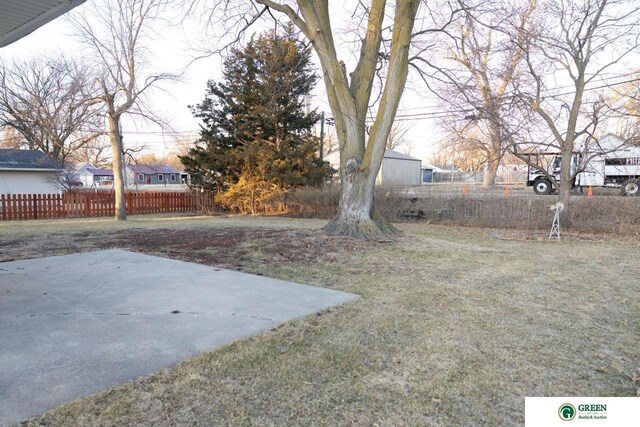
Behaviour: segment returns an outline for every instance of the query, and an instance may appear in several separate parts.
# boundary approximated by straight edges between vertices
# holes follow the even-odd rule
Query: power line
[[[465,108],[443,109],[437,106],[426,106],[424,107],[404,108],[397,113],[395,117],[395,121],[415,121],[430,120],[452,118],[452,119],[465,120],[460,114],[470,113],[476,110],[474,107]],[[175,131],[122,131],[123,137],[139,135],[151,135],[175,137],[198,138],[201,132],[200,130],[179,130]],[[597,86],[585,88],[583,92],[588,92],[623,85],[640,81],[640,77],[616,82],[607,83],[603,83]],[[545,96],[541,99],[554,99],[576,93],[571,91]],[[79,132],[88,132],[95,133],[104,132],[104,129],[78,129]],[[437,109],[437,111],[427,111],[415,113],[408,113],[408,111],[414,111],[419,109]],[[629,73],[616,76],[615,78],[619,78],[637,74],[636,72]],[[375,116],[371,115],[366,117],[366,120],[371,123],[375,120]],[[147,141],[143,143],[151,144],[160,143],[167,144],[163,141]],[[566,85],[555,88],[555,90],[572,87],[572,85]]]
[[[462,109],[450,110],[442,110],[435,112],[429,112],[409,114],[396,114],[396,121],[412,121],[429,120],[445,118],[460,118],[458,113],[466,113],[475,111],[475,108]],[[584,89],[584,92],[588,92],[606,88],[609,88],[626,84],[640,81],[640,77],[625,80],[617,82],[606,83],[596,86],[589,87]],[[553,99],[574,94],[575,92],[570,91],[567,92],[540,97],[543,99]],[[366,120],[373,122],[375,118],[372,116],[368,116]],[[616,77],[618,78],[630,75],[636,74],[638,73],[629,73]],[[566,86],[561,86],[555,89],[567,88],[572,86],[568,85]]]

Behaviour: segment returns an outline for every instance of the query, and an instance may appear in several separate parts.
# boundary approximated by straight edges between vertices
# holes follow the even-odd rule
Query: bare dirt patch
[[[175,258],[229,268],[242,268],[249,262],[253,263],[262,261],[271,265],[295,263],[309,264],[334,261],[341,253],[361,250],[366,244],[341,237],[326,236],[319,231],[312,230],[247,229],[234,227],[214,230],[198,229],[176,231],[167,229],[155,230],[150,233],[145,230],[135,230],[131,232],[120,233],[112,238],[108,245],[122,247],[147,253],[168,255]]]
[[[241,269],[249,262],[261,261],[255,257],[260,256],[264,262],[272,265],[292,263],[309,264],[323,262],[334,262],[343,253],[354,252],[380,243],[356,241],[342,237],[327,236],[317,230],[225,227],[213,229],[209,228],[175,229],[160,228],[151,230],[145,229],[122,230],[111,232],[84,232],[64,234],[58,234],[44,238],[40,236],[29,236],[19,239],[0,239],[0,261],[6,261],[50,255],[61,255],[70,253],[112,248],[120,248],[233,269]]]

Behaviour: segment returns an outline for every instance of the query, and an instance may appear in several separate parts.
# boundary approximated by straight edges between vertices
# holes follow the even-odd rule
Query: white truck
[[[575,177],[572,188],[577,190],[588,187],[605,187],[620,188],[623,196],[635,196],[640,194],[640,146],[626,144],[624,140],[612,134],[607,134],[600,141],[597,147],[593,147],[585,153],[573,153],[571,161],[571,175]],[[553,177],[556,182],[560,182],[560,174],[561,156],[555,155],[552,160],[546,174],[540,170],[530,166],[528,170],[527,186],[532,186],[536,194],[545,195],[553,193],[556,189],[549,176]],[[579,173],[575,173],[580,168]]]

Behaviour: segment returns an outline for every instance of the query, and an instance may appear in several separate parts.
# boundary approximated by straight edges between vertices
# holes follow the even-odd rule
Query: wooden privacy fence
[[[115,216],[115,197],[113,192],[100,192],[76,192],[60,194],[34,194],[0,195],[0,220],[16,220]],[[126,206],[127,214],[143,214],[209,211],[214,209],[213,197],[209,193],[199,194],[180,192],[127,192],[126,197]]]

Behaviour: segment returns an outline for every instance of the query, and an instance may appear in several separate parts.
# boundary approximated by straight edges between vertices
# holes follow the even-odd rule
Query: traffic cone
[[[593,190],[591,184],[588,188],[587,192],[587,196],[589,197],[593,196]]]
[[[510,190],[508,184],[505,187],[504,194],[505,196],[509,196],[510,194]]]
[[[464,184],[462,188],[462,192],[464,196],[468,195],[469,189],[467,184]]]

